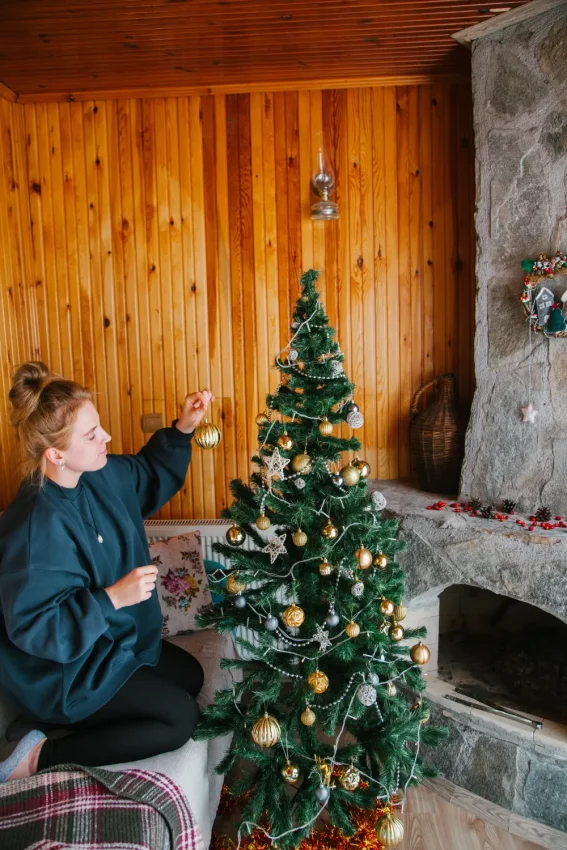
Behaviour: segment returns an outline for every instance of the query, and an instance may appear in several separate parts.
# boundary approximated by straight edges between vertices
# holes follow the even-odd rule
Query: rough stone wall
[[[477,167],[477,284],[475,358],[477,388],[467,435],[460,494],[496,503],[507,496],[517,499],[521,510],[530,512],[543,503],[559,513],[567,511],[567,339],[549,339],[534,333],[531,360],[533,406],[540,412],[535,425],[521,423],[521,408],[528,402],[528,330],[518,298],[522,290],[521,260],[567,247],[567,221],[558,245],[558,224],[567,206],[567,3],[561,2],[554,10],[473,43],[472,71]],[[567,287],[567,277],[557,277],[550,288],[560,296]]]

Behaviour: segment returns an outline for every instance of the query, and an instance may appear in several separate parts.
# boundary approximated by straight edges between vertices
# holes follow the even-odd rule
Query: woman
[[[25,453],[27,475],[14,500],[0,518],[0,681],[33,717],[36,728],[22,739],[10,757],[0,764],[0,781],[26,777],[41,769],[68,762],[92,766],[136,760],[181,747],[191,736],[200,717],[195,699],[203,683],[203,670],[194,658],[176,646],[161,641],[161,614],[155,586],[157,571],[151,562],[142,520],[161,508],[184,484],[191,455],[191,436],[213,398],[208,390],[187,395],[178,421],[154,434],[138,455],[106,455],[110,435],[103,429],[90,392],[77,383],[60,378],[39,362],[28,362],[16,371],[9,396],[12,407],[12,420]],[[53,725],[74,733],[60,739],[47,739],[41,730]]]

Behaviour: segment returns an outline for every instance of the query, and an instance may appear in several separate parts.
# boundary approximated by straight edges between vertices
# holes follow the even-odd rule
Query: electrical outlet
[[[144,433],[153,433],[164,427],[163,416],[161,413],[149,413],[142,416],[142,429]]]

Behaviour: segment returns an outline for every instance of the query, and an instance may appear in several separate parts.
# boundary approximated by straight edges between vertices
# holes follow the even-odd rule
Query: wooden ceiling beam
[[[1,82],[0,83],[0,97],[11,102],[17,102],[18,98],[17,94],[10,88]]]

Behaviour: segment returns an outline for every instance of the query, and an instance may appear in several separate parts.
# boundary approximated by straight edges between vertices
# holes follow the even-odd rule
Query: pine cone
[[[480,517],[487,519],[491,519],[494,517],[493,510],[493,506],[489,504],[482,507],[480,511]]]
[[[480,499],[474,498],[469,501],[469,504],[472,510],[480,510],[482,506],[482,502]]]
[[[552,513],[550,507],[544,506],[538,509],[535,515],[538,522],[547,522],[551,519]]]
[[[505,499],[503,502],[503,507],[505,512],[509,514],[513,512],[516,508],[517,502],[511,499]]]

